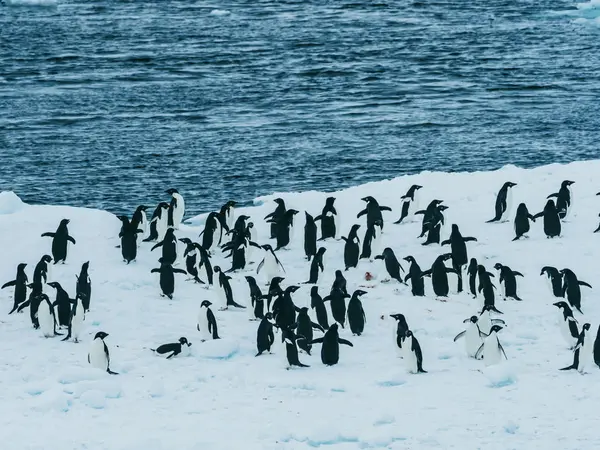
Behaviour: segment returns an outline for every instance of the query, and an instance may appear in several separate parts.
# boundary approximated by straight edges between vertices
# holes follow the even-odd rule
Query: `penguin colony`
[[[288,367],[309,367],[300,361],[301,352],[310,355],[315,344],[320,344],[321,363],[329,366],[337,364],[340,358],[340,345],[352,347],[352,342],[340,336],[340,330],[348,327],[357,340],[368,325],[361,298],[369,293],[359,288],[350,294],[342,269],[337,269],[330,291],[320,293],[317,285],[310,288],[310,308],[296,306],[293,296],[301,287],[293,284],[283,287],[287,272],[276,254],[298,238],[294,224],[299,211],[287,208],[283,199],[275,199],[276,208],[263,219],[270,225],[270,237],[273,243],[258,244],[251,217],[244,215],[235,216],[236,201],[228,201],[219,211],[208,214],[198,242],[177,235],[185,213],[185,202],[178,189],[164,191],[171,196],[170,202],[159,202],[148,220],[145,205],[138,206],[131,218],[120,214],[119,246],[124,263],[136,261],[138,247],[144,243],[152,243],[151,252],[158,250],[158,267],[150,271],[159,275],[157,284],[163,296],[173,300],[179,275],[209,290],[216,306],[199,292],[200,301],[196,327],[201,342],[220,338],[218,316],[231,308],[247,309],[250,320],[258,321],[256,336],[257,356],[270,352],[278,333],[285,346]],[[462,235],[457,224],[452,224],[448,239],[441,240],[445,224],[443,200],[432,199],[425,209],[419,209],[419,185],[414,185],[399,199],[400,217],[392,226],[421,219],[422,245],[449,246],[449,252],[440,254],[429,268],[423,270],[412,255],[400,259],[408,264],[406,271],[391,247],[383,247],[384,212],[393,208],[381,205],[371,196],[361,198],[366,206],[355,216],[358,222],[364,215],[365,223],[353,223],[343,237],[333,197],[328,197],[321,213],[315,216],[306,211],[303,242],[307,263],[308,281],[293,280],[299,284],[316,284],[321,274],[333,264],[347,271],[358,266],[359,259],[368,259],[371,264],[382,261],[391,282],[407,286],[414,297],[425,297],[425,278],[429,278],[437,300],[447,302],[452,280],[458,293],[466,289],[477,300],[472,316],[464,320],[465,329],[454,337],[454,341],[463,340],[466,354],[490,367],[508,358],[498,337],[506,324],[500,317],[503,313],[496,306],[497,292],[503,300],[526,301],[518,296],[518,279],[526,275],[499,262],[494,265],[495,275],[474,258],[468,259],[467,243],[478,239]],[[85,315],[91,313],[92,285],[89,273],[89,262],[84,263],[76,278],[74,299],[59,282],[48,281],[51,265],[68,261],[68,246],[78,243],[68,230],[69,220],[63,218],[55,232],[46,232],[41,236],[52,238],[51,253],[42,255],[29,281],[25,263],[18,264],[15,278],[3,284],[1,289],[13,288],[13,303],[8,314],[21,313],[28,307],[33,328],[47,338],[63,336],[62,341],[79,342],[83,335]],[[582,373],[593,364],[600,366],[600,335],[593,336],[590,323],[583,320],[582,296],[592,285],[579,279],[571,269],[544,266],[539,275],[547,279],[559,316],[560,331],[572,355],[572,363],[560,370],[576,369]],[[524,203],[519,204],[513,219],[515,240],[528,237],[532,223],[541,218],[546,238],[560,238],[563,224],[567,224],[573,203],[572,181],[564,180],[558,191],[549,195],[544,210],[532,216]],[[393,345],[409,373],[425,373],[423,349],[403,313],[391,310],[388,315],[396,321]],[[107,333],[98,331],[91,342],[87,358],[89,364],[112,375],[110,353],[106,343]],[[512,218],[512,190],[517,184],[506,181],[496,197],[494,217],[486,223],[507,222]],[[192,343],[184,336],[175,342],[163,344],[149,350],[168,359],[181,354],[188,354]],[[241,270],[248,285],[248,297],[240,304],[234,298],[230,282]],[[326,248],[317,244],[326,239],[344,247],[343,261],[325,263]],[[218,251],[231,261],[231,267],[225,270],[209,261]],[[368,271],[364,278],[371,281],[372,275]],[[362,243],[359,230],[364,226]],[[325,306],[330,304],[331,318]]]

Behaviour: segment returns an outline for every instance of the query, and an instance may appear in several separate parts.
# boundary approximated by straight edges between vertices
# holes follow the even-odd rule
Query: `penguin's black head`
[[[336,278],[344,278],[342,273],[341,270],[336,270],[335,273]]]
[[[98,332],[97,332],[94,339],[102,339],[102,340],[109,336],[108,334],[102,331]]]
[[[354,292],[354,296],[359,297],[363,295],[367,294],[367,292],[359,289]]]
[[[566,180],[562,182],[562,186],[567,187],[575,183],[574,181]]]
[[[325,253],[326,252],[326,248],[324,247],[320,247],[317,253],[321,255]]]
[[[545,209],[548,208],[556,209],[555,205],[554,201],[551,199],[549,199],[546,204]]]
[[[270,251],[272,252],[273,250],[270,244],[265,244],[261,246],[265,251]]]
[[[18,265],[17,270],[21,271],[24,270],[27,265],[26,263],[21,263],[19,264]]]
[[[332,333],[337,334],[338,332],[338,325],[337,323],[333,323],[332,326],[331,324],[328,331]]]
[[[293,293],[300,289],[300,287],[298,286],[290,285],[292,286],[288,286],[285,291],[289,293]]]
[[[450,207],[443,205],[439,205],[438,208],[439,211],[444,211],[448,209]]]
[[[587,331],[589,330],[591,326],[590,323],[585,323],[582,328],[583,328],[583,330]]]
[[[60,223],[60,226],[63,227],[70,223],[70,219],[62,219]]]
[[[179,342],[182,346],[184,345],[188,345],[188,347],[191,346],[191,342],[190,344],[187,339],[185,337],[181,337],[179,340]]]
[[[510,188],[515,186],[518,184],[508,181],[510,182],[506,182],[505,185],[506,187]]]
[[[336,199],[335,197],[328,197],[326,200],[326,205],[330,206],[333,205]]]
[[[367,196],[361,199],[361,200],[368,203],[375,201],[375,199],[371,196]]]
[[[472,316],[469,318],[464,320],[463,323],[471,322],[472,323],[477,323],[478,321],[478,317],[476,316]]]
[[[275,200],[274,198],[274,202],[281,206],[284,205],[284,200],[280,198],[276,198]]]
[[[477,270],[479,274],[485,274],[486,270],[484,266],[482,265],[478,265]]]
[[[355,232],[362,226],[359,224],[354,224],[351,228],[351,230],[355,231]]]
[[[40,259],[47,263],[51,262],[52,261],[52,257],[49,255],[45,255]]]
[[[191,239],[187,238],[179,238],[178,240],[183,243],[188,244],[192,244],[192,243]]]
[[[493,325],[490,330],[490,334],[492,332],[496,332],[496,333],[502,330],[504,328],[499,325]]]
[[[302,315],[308,314],[308,307],[303,307],[299,309],[299,314],[304,314]]]
[[[207,308],[211,306],[213,304],[210,301],[206,300],[204,300],[203,302],[202,300],[201,307],[205,307]]]
[[[565,268],[561,270],[560,269],[559,274],[564,275],[569,275],[573,273],[570,269],[566,268]]]
[[[445,261],[449,260],[452,256],[452,254],[450,253],[446,253],[448,254],[444,254],[439,257],[444,261]]]
[[[142,205],[138,206],[137,210],[140,211],[145,211],[149,208],[147,207],[149,206]]]
[[[413,188],[416,190],[418,190],[422,188],[424,186],[419,185],[415,185],[417,184],[413,185]]]
[[[87,261],[82,264],[82,271],[87,271],[89,268],[89,263],[91,262]]]
[[[125,223],[129,223],[129,217],[126,215],[120,215],[116,216],[116,218]]]
[[[314,223],[314,219],[313,216],[306,211],[305,212],[305,217],[307,222],[311,222],[312,220]]]
[[[241,215],[237,218],[239,219],[246,220],[250,219],[250,216],[245,215]]]
[[[254,277],[250,276],[245,276],[245,278],[248,282],[252,282],[256,283],[256,281]]]
[[[553,305],[561,309],[566,309],[564,308],[569,306],[563,301],[558,301],[560,302],[553,303]]]
[[[311,296],[319,295],[318,294],[318,286],[315,286],[311,287]]]
[[[232,200],[230,200],[226,202],[225,206],[229,208],[231,207],[235,207],[237,204],[237,202]]]
[[[264,316],[265,319],[269,321],[272,321],[273,319],[273,314],[271,312],[267,312]]]
[[[158,208],[164,209],[168,209],[169,208],[169,204],[166,202],[160,202],[158,206]]]
[[[174,188],[171,188],[167,190],[164,192],[170,195],[172,195],[176,193],[180,193],[179,192],[178,190]]]
[[[434,199],[431,203],[435,205],[439,205],[444,201],[442,200]]]
[[[411,330],[407,330],[405,333],[405,337],[408,338],[413,336],[413,334]]]
[[[56,289],[57,287],[58,289],[59,283],[57,282],[52,282],[48,283],[48,285]]]
[[[412,263],[416,261],[415,260],[414,257],[409,255],[410,256],[408,256],[404,258],[403,259],[408,262]]]
[[[214,266],[213,268],[213,272],[220,272],[221,270],[220,266]]]
[[[277,277],[273,277],[271,281],[271,285],[276,284],[282,283],[280,282],[284,280],[284,278],[283,277],[275,276]]]
[[[494,266],[494,268],[497,270],[501,270],[503,266],[501,265],[503,264],[497,263]]]

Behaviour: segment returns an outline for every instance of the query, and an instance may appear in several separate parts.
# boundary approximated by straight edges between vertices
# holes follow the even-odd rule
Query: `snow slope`
[[[6,315],[12,305],[12,288],[0,291],[0,359],[0,440],[4,449],[147,449],[334,449],[573,449],[596,448],[600,443],[594,412],[600,399],[598,372],[558,371],[572,362],[572,355],[561,338],[557,324],[558,311],[540,273],[541,266],[567,267],[596,288],[598,235],[591,233],[598,225],[600,160],[525,170],[510,166],[492,173],[425,173],[355,187],[334,194],[344,236],[354,222],[363,224],[359,237],[365,232],[364,218],[355,219],[364,204],[359,198],[369,195],[395,210],[385,213],[384,246],[391,246],[399,258],[412,254],[425,271],[443,250],[438,246],[420,246],[420,223],[392,224],[400,215],[400,197],[414,182],[422,185],[423,208],[433,197],[445,200],[447,224],[458,223],[464,236],[476,236],[480,241],[468,244],[469,253],[491,270],[497,261],[525,274],[518,282],[522,302],[496,300],[507,326],[499,335],[510,361],[486,370],[482,362],[466,358],[462,342],[453,343],[453,337],[464,328],[462,321],[480,310],[482,300],[452,293],[447,303],[435,300],[428,278],[426,298],[414,298],[407,287],[380,281],[387,276],[382,261],[361,261],[357,269],[346,272],[349,292],[365,284],[364,273],[368,270],[376,275],[363,298],[367,319],[365,334],[355,338],[346,328],[340,334],[354,343],[354,348],[342,346],[340,364],[325,368],[319,359],[320,343],[314,346],[312,357],[301,353],[300,360],[311,368],[286,370],[285,350],[277,334],[274,354],[254,358],[257,323],[248,320],[248,311],[215,311],[222,340],[200,343],[195,326],[198,307],[203,298],[216,302],[216,294],[177,275],[174,301],[159,296],[158,275],[149,273],[160,254],[143,244],[137,262],[125,266],[117,247],[120,222],[108,212],[79,208],[25,205],[13,193],[0,193],[0,284],[13,279],[17,263],[26,262],[29,277],[42,254],[50,253],[51,239],[39,237],[44,231],[54,231],[62,218],[70,218],[69,231],[76,240],[65,265],[52,266],[51,278],[60,282],[73,297],[81,264],[89,259],[92,284],[91,310],[87,316],[84,342],[77,344],[44,338],[30,327],[29,313]],[[563,179],[574,180],[575,205],[561,239],[546,240],[540,221],[532,225],[531,239],[513,242],[512,223],[485,224],[492,217],[495,195],[504,181],[515,181],[513,209],[523,200],[532,214],[542,210],[548,194],[557,191]],[[267,227],[261,219],[275,208],[272,199],[281,196],[288,207],[319,214],[327,192],[284,193],[257,199],[255,207],[244,209],[258,227],[259,243],[267,243]],[[402,312],[423,348],[425,375],[408,375],[394,348],[395,322],[387,315]],[[287,271],[284,286],[308,280],[308,267],[302,248],[303,213],[290,250],[277,252]],[[90,341],[99,330],[107,332],[115,377],[89,367],[86,359]],[[318,281],[322,296],[328,292],[335,269],[343,269],[343,241],[327,241],[324,276]],[[148,349],[184,335],[193,343],[191,356],[162,360]],[[583,317],[575,312],[580,324],[589,321],[594,338],[599,322],[598,290],[584,288]],[[232,279],[235,300],[248,305],[248,287],[243,277],[256,269],[256,263]],[[197,239],[204,217],[195,217],[177,235]],[[298,306],[310,306],[308,284],[292,296]],[[228,269],[229,263],[217,254],[212,262]],[[451,288],[456,289],[455,277],[450,275]]]

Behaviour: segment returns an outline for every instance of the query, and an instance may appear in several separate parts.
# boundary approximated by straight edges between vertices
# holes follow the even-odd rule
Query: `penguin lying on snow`
[[[160,346],[155,349],[150,349],[155,353],[163,356],[168,355],[165,359],[169,359],[182,353],[183,350],[187,350],[192,344],[188,342],[185,337],[181,337],[177,343],[172,343],[164,344]]]

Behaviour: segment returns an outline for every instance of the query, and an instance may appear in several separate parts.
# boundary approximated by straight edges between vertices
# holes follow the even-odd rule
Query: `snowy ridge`
[[[503,301],[497,291],[496,304],[507,324],[498,336],[508,356],[508,363],[488,368],[465,355],[463,343],[452,338],[464,328],[463,320],[481,310],[481,298],[473,299],[467,293],[451,294],[447,303],[436,301],[426,278],[426,298],[412,297],[408,287],[380,281],[387,277],[382,261],[360,261],[358,268],[346,272],[349,293],[361,286],[369,293],[361,299],[368,318],[364,334],[355,338],[348,329],[340,331],[355,347],[341,347],[340,364],[325,368],[319,359],[320,343],[313,347],[313,355],[300,354],[300,360],[311,368],[289,370],[279,333],[272,353],[255,358],[257,322],[248,321],[248,311],[215,311],[222,340],[200,343],[195,320],[201,300],[216,301],[216,294],[177,275],[174,301],[159,297],[158,276],[150,273],[160,255],[144,242],[135,263],[124,265],[118,248],[120,222],[109,212],[79,208],[22,205],[12,193],[0,193],[0,284],[13,278],[17,263],[26,262],[29,277],[42,254],[50,252],[51,239],[39,237],[43,232],[54,231],[61,218],[70,218],[69,231],[78,243],[70,246],[66,265],[53,266],[50,275],[74,297],[76,276],[82,263],[89,260],[92,285],[91,311],[87,314],[82,344],[44,338],[30,326],[29,314],[0,315],[0,382],[0,440],[10,449],[261,449],[474,449],[593,448],[600,443],[593,412],[600,398],[597,369],[582,377],[575,371],[558,371],[572,362],[572,355],[562,338],[557,324],[558,311],[539,269],[547,265],[570,269],[595,288],[583,290],[582,315],[574,313],[580,325],[589,321],[594,339],[600,319],[597,284],[599,234],[592,233],[598,224],[600,160],[524,170],[511,166],[492,172],[462,173],[425,173],[355,187],[333,194],[316,192],[276,194],[256,199],[257,206],[235,211],[252,216],[261,244],[269,242],[264,216],[275,208],[272,199],[281,196],[289,207],[301,211],[291,248],[277,252],[286,270],[285,286],[307,281],[309,268],[302,247],[304,211],[318,215],[328,195],[335,195],[343,236],[355,222],[362,224],[359,234],[362,241],[366,221],[355,216],[365,205],[359,198],[370,195],[394,210],[386,213],[382,247],[391,246],[399,259],[412,254],[424,270],[449,247],[420,246],[420,223],[392,224],[400,215],[400,197],[414,182],[424,186],[420,192],[423,208],[435,197],[447,204],[445,240],[451,223],[458,224],[463,236],[476,236],[479,242],[468,242],[469,257],[475,257],[492,272],[497,261],[525,274],[516,282],[523,302]],[[531,226],[530,238],[514,242],[512,223],[486,224],[493,216],[495,196],[504,181],[514,181],[512,218],[518,203],[525,202],[532,214],[542,211],[548,194],[556,192],[564,179],[573,179],[574,205],[560,239],[546,240],[540,219]],[[426,374],[408,375],[394,348],[395,324],[388,314],[403,313],[423,349]],[[121,374],[113,377],[89,367],[86,358],[90,340],[100,329],[110,334],[111,368]],[[318,281],[321,295],[328,293],[336,269],[343,269],[343,241],[326,241],[325,272]],[[183,336],[192,342],[192,356],[163,360],[148,349]],[[256,263],[232,277],[235,301],[248,306],[250,293],[243,276],[255,272],[261,251],[254,254]],[[191,219],[176,235],[197,240],[204,216]],[[302,286],[292,297],[298,306],[310,306],[310,284]],[[12,305],[12,289],[0,290],[0,304],[7,313]],[[216,254],[212,263],[229,269],[231,262]],[[369,283],[363,279],[367,269],[377,277]],[[456,290],[456,276],[449,275],[451,290]]]

